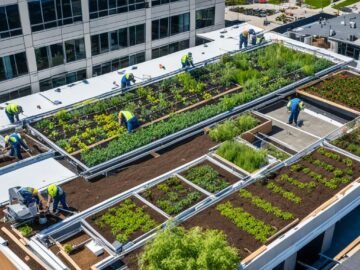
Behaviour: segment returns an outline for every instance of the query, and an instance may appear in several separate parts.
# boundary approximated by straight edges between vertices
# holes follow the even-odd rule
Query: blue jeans
[[[38,196],[27,196],[25,197],[24,198],[24,203],[27,207],[28,206],[32,203],[37,203],[35,204],[40,205],[40,200]]]
[[[133,118],[132,118],[128,121],[125,120],[123,116],[122,120],[123,118],[122,123],[122,124],[126,126],[128,130],[129,134],[130,133],[135,129],[140,126],[141,123],[140,123],[136,117],[135,115]]]
[[[248,40],[245,36],[241,34],[240,37],[240,45],[239,49],[242,49],[243,44],[246,49],[248,45]]]
[[[57,209],[60,201],[61,204],[63,209],[68,209],[68,206],[66,202],[66,197],[65,192],[61,195],[55,196],[53,200],[53,211],[55,212]]]
[[[22,160],[23,158],[21,154],[21,148],[20,144],[15,144],[17,145],[12,145],[11,148],[10,153],[9,155],[13,157],[16,156],[18,160]]]
[[[300,110],[296,109],[294,110],[292,110],[290,115],[289,118],[288,123],[291,124],[294,122],[297,126],[298,115],[299,117]]]
[[[20,121],[19,119],[19,115],[17,114],[8,113],[6,110],[5,112],[11,124],[13,124],[15,121],[16,118],[16,121]]]

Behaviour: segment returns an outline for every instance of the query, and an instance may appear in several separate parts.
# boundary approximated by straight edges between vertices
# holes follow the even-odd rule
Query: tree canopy
[[[150,242],[146,245],[144,250],[139,259],[140,270],[223,270],[236,269],[240,262],[237,250],[229,245],[226,240],[224,233],[216,230],[203,230],[198,227],[187,230],[181,227],[176,227],[162,231]]]

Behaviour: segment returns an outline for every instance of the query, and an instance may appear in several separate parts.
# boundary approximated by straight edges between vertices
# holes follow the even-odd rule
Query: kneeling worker
[[[14,103],[9,103],[11,104],[7,104],[5,108],[5,112],[11,124],[15,123],[15,119],[17,122],[20,121],[19,116],[20,113],[23,113],[23,110],[21,106]]]
[[[194,67],[192,56],[192,54],[193,53],[189,52],[181,58],[182,69],[183,68]]]
[[[62,188],[54,184],[51,184],[47,189],[48,193],[48,197],[47,206],[49,208],[52,201],[53,201],[53,206],[52,211],[54,214],[58,214],[59,213],[58,206],[60,201],[63,209],[67,210],[69,209],[67,204],[66,201],[66,195]]]
[[[23,158],[21,154],[21,149],[23,148],[27,151],[29,151],[30,150],[28,146],[26,145],[22,139],[20,134],[18,133],[13,133],[10,135],[5,136],[5,142],[6,144],[10,144],[10,152],[9,154],[11,157],[16,156],[18,160],[22,160]]]
[[[28,207],[31,203],[36,203],[41,209],[42,203],[40,199],[41,195],[36,188],[28,187],[19,187],[18,192],[22,197],[24,199],[23,203]]]
[[[287,109],[290,111],[290,115],[288,120],[288,124],[292,124],[294,122],[296,127],[298,127],[298,118],[300,111],[304,109],[304,103],[297,96],[289,101],[287,105]]]
[[[131,87],[129,86],[131,86],[131,82],[134,83],[137,81],[134,78],[134,77],[133,73],[127,73],[122,77],[121,82],[121,88]]]
[[[135,115],[129,111],[120,111],[118,115],[118,120],[120,125],[124,125],[128,130],[129,134],[130,133],[135,129],[140,126],[140,123]]]

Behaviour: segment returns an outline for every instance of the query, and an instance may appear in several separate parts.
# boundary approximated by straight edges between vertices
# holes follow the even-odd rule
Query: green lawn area
[[[281,4],[282,1],[280,0],[269,0],[268,3],[270,4],[274,4],[278,5]]]
[[[347,6],[351,5],[355,3],[360,2],[360,0],[346,0],[340,3],[335,5],[334,8],[336,9],[340,9]]]
[[[305,0],[305,4],[312,6],[312,7],[317,9],[318,8],[322,8],[327,6],[330,5],[331,0]]]

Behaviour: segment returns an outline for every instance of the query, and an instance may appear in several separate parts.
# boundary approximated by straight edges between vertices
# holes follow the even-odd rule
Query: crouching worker
[[[14,157],[15,155],[18,160],[22,160],[23,158],[21,153],[21,149],[23,148],[27,151],[30,151],[29,147],[26,145],[22,139],[20,134],[18,133],[13,133],[13,134],[5,136],[5,141],[6,145],[10,145],[10,149],[9,156]]]
[[[182,69],[183,68],[195,67],[194,66],[193,61],[192,54],[193,53],[189,52],[181,58]]]
[[[290,111],[290,115],[288,120],[288,124],[292,124],[294,122],[296,127],[298,127],[298,118],[300,111],[304,109],[304,104],[302,100],[297,97],[292,99],[288,102],[287,107],[288,111]]]
[[[134,77],[133,73],[127,73],[122,77],[121,82],[121,88],[123,89],[127,87],[130,87],[131,86],[131,82],[134,83],[137,81],[134,78]]]
[[[47,192],[48,190],[48,196],[47,207],[49,208],[52,201],[53,203],[52,211],[54,214],[58,214],[59,213],[58,206],[60,201],[61,204],[63,209],[67,210],[69,209],[67,204],[66,201],[66,195],[62,188],[54,184],[52,184],[48,187]]]
[[[23,113],[23,110],[21,106],[13,103],[9,103],[11,104],[7,104],[5,108],[5,112],[11,124],[15,123],[15,119],[17,122],[20,121],[19,116],[20,113]],[[3,107],[2,108],[3,110]]]
[[[40,199],[41,195],[38,191],[38,189],[30,187],[19,187],[18,192],[21,196],[23,198],[23,202],[28,208],[30,204],[35,203],[37,204],[39,208],[42,208],[42,203]]]
[[[135,115],[129,111],[120,111],[118,115],[118,120],[120,125],[124,125],[127,129],[130,134],[134,129],[135,129],[140,126],[140,122],[139,121]]]

